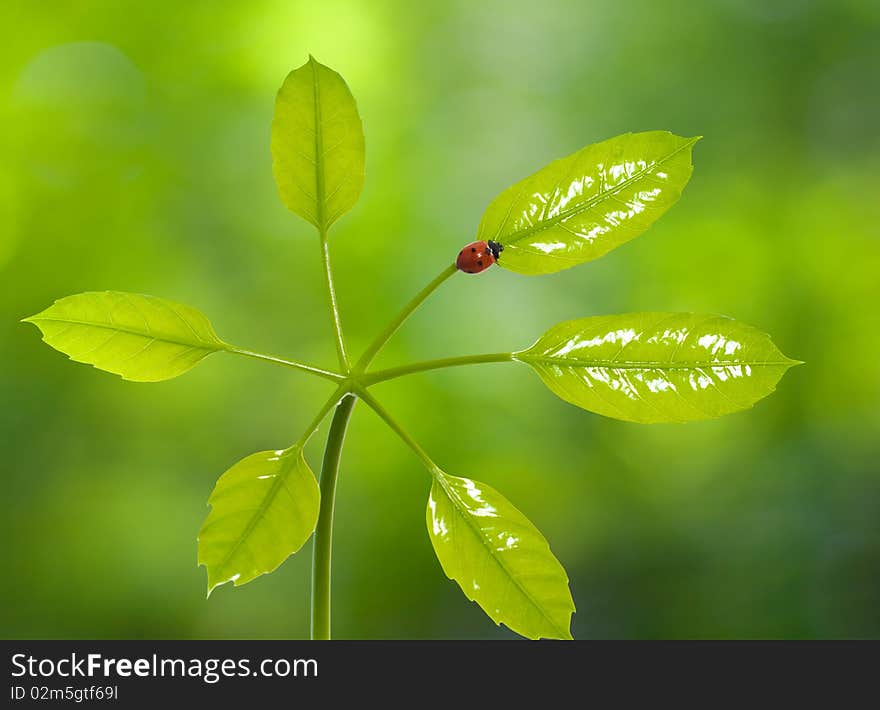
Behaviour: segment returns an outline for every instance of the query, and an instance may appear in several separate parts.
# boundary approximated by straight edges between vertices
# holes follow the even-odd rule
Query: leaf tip
[[[574,639],[570,629],[570,616],[568,626],[561,626],[554,623],[550,628],[544,631],[539,631],[532,634],[526,634],[511,627],[505,622],[504,625],[511,629],[515,633],[519,634],[530,640],[537,641],[544,639],[554,641],[573,641]],[[500,627],[502,622],[496,622]]]
[[[215,574],[212,573],[212,569],[209,562],[202,556],[201,545],[201,529],[196,539],[197,544],[199,547],[199,553],[197,559],[197,568],[205,567],[207,575],[207,581],[206,600],[210,599],[213,592],[217,587],[229,580],[218,580]]]
[[[204,566],[206,569],[208,578],[207,585],[206,600],[210,598],[214,590],[231,580],[227,579],[217,579],[216,576],[212,575],[211,570],[206,562],[200,562],[199,566]]]
[[[574,640],[571,630],[571,620],[572,616],[575,612],[573,600],[571,602],[571,610],[564,625],[561,621],[554,624],[554,628],[557,633],[557,635],[548,638],[565,641],[570,640]]]

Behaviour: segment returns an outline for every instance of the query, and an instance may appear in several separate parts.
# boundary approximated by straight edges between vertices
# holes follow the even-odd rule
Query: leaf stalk
[[[378,371],[362,375],[358,380],[363,386],[368,387],[378,383],[416,373],[433,370],[476,364],[508,362],[513,360],[513,354],[507,352],[476,355],[453,357],[430,360]]]
[[[326,229],[321,229],[320,234],[322,263],[328,293],[331,319],[336,344],[337,354],[340,366],[344,372],[348,373],[351,368],[346,350],[337,298],[335,290],[330,261],[329,248]]]
[[[253,351],[231,346],[224,351],[273,363],[317,375],[323,378],[339,382],[345,380],[345,375],[311,365]]]
[[[398,314],[380,333],[368,347],[364,353],[356,363],[352,371],[355,375],[364,373],[378,353],[413,312],[441,285],[458,271],[455,264],[450,264],[409,302],[404,307]]]
[[[437,465],[424,450],[369,392],[365,390],[360,390],[359,396],[401,439],[416,455],[434,477],[440,470]]]

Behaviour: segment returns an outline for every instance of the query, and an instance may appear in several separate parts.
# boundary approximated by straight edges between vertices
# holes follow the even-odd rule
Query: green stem
[[[346,351],[343,335],[340,314],[332,274],[326,229],[320,230],[321,252],[329,298],[331,321],[333,326],[339,363],[341,368],[347,373],[350,369],[350,365]]]
[[[319,516],[314,536],[312,578],[312,603],[311,639],[329,640],[331,636],[331,564],[332,534],[336,488],[338,477],[340,458],[347,427],[352,411],[357,399],[354,395],[348,394],[338,403],[330,428],[323,458],[320,480],[321,499]]]
[[[430,360],[378,371],[362,376],[359,380],[364,386],[368,386],[407,375],[420,372],[467,365],[489,363],[509,362],[513,360],[513,353],[491,353],[489,354],[454,357]]]
[[[456,264],[452,264],[447,267],[408,303],[402,310],[374,340],[354,366],[353,371],[357,373],[363,373],[378,353],[404,322],[440,285],[457,272]]]
[[[224,351],[227,352],[283,365],[288,367],[320,376],[335,381],[342,381],[345,379],[344,375],[306,364],[281,358],[231,346]]]
[[[359,397],[400,437],[422,462],[432,475],[439,471],[439,467],[435,464],[421,446],[400,426],[374,397],[365,390],[359,391]]]

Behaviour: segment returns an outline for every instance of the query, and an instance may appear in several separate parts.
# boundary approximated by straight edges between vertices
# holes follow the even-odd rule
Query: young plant
[[[335,387],[300,437],[287,448],[250,454],[221,475],[209,499],[211,510],[198,535],[198,562],[207,568],[208,592],[229,581],[238,586],[274,570],[314,534],[312,581],[312,638],[330,638],[330,557],[336,482],[347,425],[358,399],[372,409],[416,455],[432,478],[426,513],[428,533],[443,571],[495,621],[528,638],[571,638],[570,619],[575,609],[565,571],[536,527],[498,491],[478,481],[446,474],[381,404],[370,390],[373,384],[428,370],[491,362],[520,363],[532,368],[553,393],[578,407],[613,418],[642,423],[697,421],[745,409],[772,392],[786,370],[794,364],[761,331],[719,315],[650,312],[580,318],[556,325],[522,351],[437,359],[372,372],[372,360],[407,318],[443,283],[460,271],[478,273],[495,264],[518,274],[549,274],[595,259],[642,233],[677,201],[692,173],[691,151],[698,138],[683,138],[664,131],[629,133],[589,146],[552,163],[501,193],[487,207],[473,241],[411,300],[354,362],[347,351],[331,270],[327,235],[332,225],[355,205],[364,181],[364,135],[355,102],[342,77],[313,59],[288,75],[277,95],[271,141],[274,175],[283,204],[317,229],[339,368],[325,368],[255,352],[223,341],[203,314],[193,308],[156,297],[120,292],[89,292],[63,298],[27,320],[40,328],[45,342],[73,359],[138,382],[175,378],[215,352],[260,359],[329,380]],[[318,481],[304,456],[305,444],[330,412],[334,411]]]

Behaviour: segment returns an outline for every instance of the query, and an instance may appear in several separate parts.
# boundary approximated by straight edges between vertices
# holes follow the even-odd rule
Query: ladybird
[[[456,262],[456,266],[460,271],[473,274],[479,273],[489,268],[499,259],[504,247],[499,243],[491,240],[487,241],[480,240],[466,245],[459,253]]]

